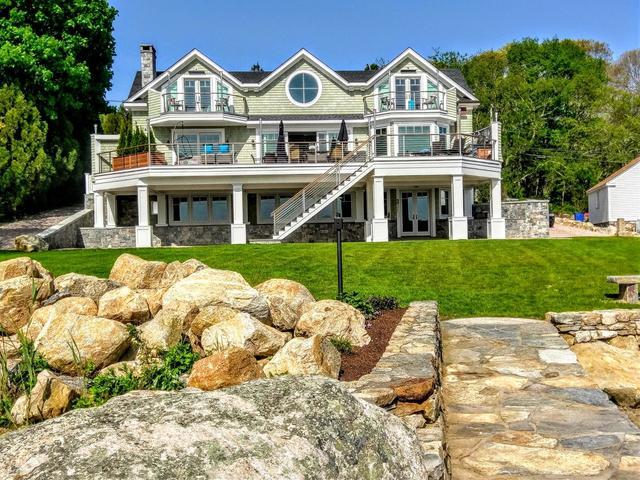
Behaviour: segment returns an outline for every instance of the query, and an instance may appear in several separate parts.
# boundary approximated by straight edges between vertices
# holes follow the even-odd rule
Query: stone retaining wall
[[[611,310],[603,310],[576,312],[548,312],[545,316],[546,320],[551,322],[558,330],[570,345],[601,340],[608,340],[620,336],[635,336],[640,335],[640,309],[613,309]]]
[[[505,228],[506,238],[514,239],[521,238],[545,238],[549,236],[549,204],[548,200],[544,200],[529,199],[527,200],[507,200],[502,202],[502,215],[505,220]],[[486,220],[489,215],[489,204],[483,203],[473,205],[473,219],[470,223],[469,234],[470,238],[487,238]]]
[[[121,227],[103,228],[99,229],[91,227],[92,228],[80,228],[80,234],[82,241],[82,245],[86,248],[123,248],[135,246],[135,227]]]
[[[38,234],[48,244],[50,249],[70,248],[74,248],[83,246],[81,234],[80,233],[81,227],[90,227],[93,223],[93,209],[83,209]]]
[[[428,480],[445,478],[442,420],[440,416],[440,367],[442,359],[437,302],[412,302],[395,330],[383,355],[372,371],[358,380],[346,383],[348,389],[356,396],[364,400],[377,405],[404,419],[407,424],[415,428],[426,458],[432,468]]]

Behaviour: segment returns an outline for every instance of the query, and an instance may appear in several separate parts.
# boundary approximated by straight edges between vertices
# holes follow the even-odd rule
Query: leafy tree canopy
[[[13,85],[5,85],[0,88],[0,217],[13,215],[32,199],[32,195],[39,189],[46,188],[54,171],[50,158],[45,152],[45,146],[47,131],[47,125],[41,118],[37,109],[32,102],[28,101],[19,89]]]
[[[109,87],[112,75],[111,68],[115,45],[112,33],[112,24],[117,12],[104,0],[50,0],[44,1],[18,0],[0,0],[0,84],[17,84],[28,100],[32,101],[49,127],[45,150],[52,160],[55,171],[54,179],[60,191],[67,191],[60,184],[75,172],[80,179],[82,166],[78,161],[82,142],[86,143],[86,138],[97,118],[98,114],[106,109],[104,94]]]

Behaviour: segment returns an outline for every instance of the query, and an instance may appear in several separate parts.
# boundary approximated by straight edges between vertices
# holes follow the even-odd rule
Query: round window
[[[290,100],[295,104],[302,106],[308,106],[314,103],[319,97],[321,89],[321,83],[319,79],[315,74],[308,72],[297,72],[288,79],[287,86],[287,93]]]

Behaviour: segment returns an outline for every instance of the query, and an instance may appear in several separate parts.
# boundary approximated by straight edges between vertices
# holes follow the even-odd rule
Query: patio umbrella
[[[285,139],[284,130],[284,125],[282,119],[279,124],[279,128],[277,141],[276,154],[277,161],[281,161],[286,162],[288,158],[286,151]]]
[[[343,143],[348,142],[349,139],[345,120],[343,119],[341,123],[340,129],[338,134],[337,141]]]

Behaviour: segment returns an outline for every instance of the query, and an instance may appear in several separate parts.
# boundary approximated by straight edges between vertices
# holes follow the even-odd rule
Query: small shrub
[[[330,338],[330,341],[333,345],[340,353],[349,354],[353,352],[353,345],[348,339],[341,337]]]
[[[399,303],[396,297],[390,296],[380,296],[374,295],[367,298],[371,304],[376,312],[380,312],[386,310],[393,310],[399,308]]]
[[[128,392],[139,388],[140,383],[138,378],[129,370],[125,370],[124,373],[117,374],[112,372],[97,375],[95,378],[88,380],[87,391],[79,398],[74,403],[74,408],[84,408],[100,406],[112,397],[124,394]]]
[[[143,370],[141,377],[142,388],[157,390],[175,390],[184,388],[184,383],[180,378],[180,376],[190,371],[193,365],[200,357],[197,353],[193,351],[190,344],[186,341],[182,341],[161,355],[162,362],[158,364],[151,364]]]
[[[29,393],[36,383],[38,374],[46,369],[51,369],[48,364],[35,349],[33,342],[19,332],[18,337],[20,344],[19,348],[21,360],[11,372],[8,372],[8,379],[10,384],[16,389],[18,393]]]
[[[368,319],[372,318],[376,314],[375,310],[373,306],[368,300],[365,296],[358,292],[352,291],[354,292],[343,292],[343,294],[337,296],[337,300],[339,300],[352,306],[357,309]]]

